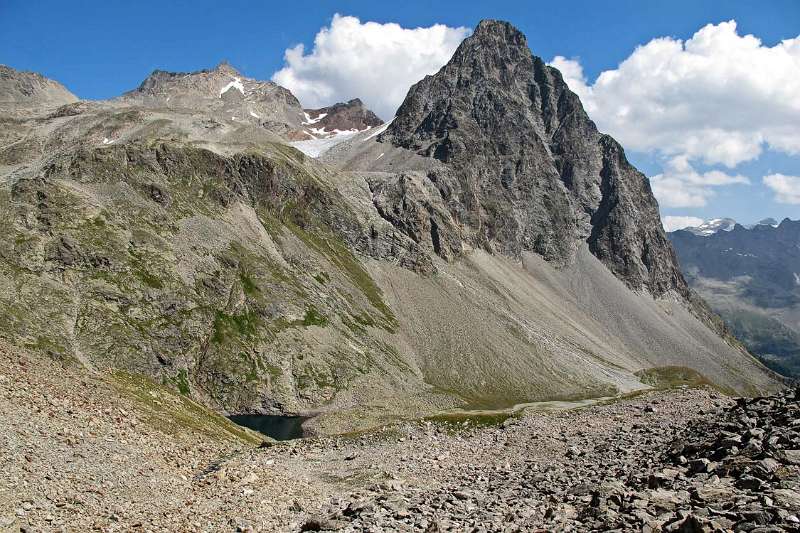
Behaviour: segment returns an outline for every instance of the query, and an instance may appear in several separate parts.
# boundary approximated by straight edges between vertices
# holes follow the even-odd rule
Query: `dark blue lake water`
[[[309,417],[295,416],[271,415],[234,415],[229,417],[230,420],[239,425],[246,427],[280,441],[302,438],[304,436],[303,432],[302,423]]]

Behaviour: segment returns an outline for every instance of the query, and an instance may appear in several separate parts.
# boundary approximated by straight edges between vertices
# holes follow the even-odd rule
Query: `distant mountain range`
[[[723,318],[738,338],[770,367],[784,374],[800,376],[800,221],[785,219],[779,224],[770,218],[746,228],[730,219],[720,219],[695,227],[669,233],[683,272],[688,282]]]
[[[689,226],[681,229],[699,236],[707,236],[712,235],[720,231],[732,231],[737,224],[735,220],[731,218],[719,218],[709,220],[697,226]],[[752,229],[758,226],[767,226],[778,227],[778,222],[772,218],[766,218],[754,224],[745,225],[746,229]]]

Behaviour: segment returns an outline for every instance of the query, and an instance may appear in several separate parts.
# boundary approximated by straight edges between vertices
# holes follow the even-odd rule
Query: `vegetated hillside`
[[[771,368],[784,374],[796,377],[800,376],[800,221],[785,219],[779,225],[759,224],[748,229],[738,224],[730,231],[716,233],[703,237],[684,231],[672,232],[670,236],[688,281],[724,319],[736,335]]]
[[[10,214],[0,222],[0,335],[11,343],[94,368],[112,367],[144,375],[227,413],[323,411],[313,422],[322,431],[339,431],[400,415],[417,415],[457,405],[498,407],[542,399],[602,396],[642,387],[641,370],[662,367],[687,368],[724,390],[754,393],[777,388],[779,383],[714,322],[714,316],[688,291],[663,233],[647,179],[626,162],[621,146],[597,132],[557,72],[532,56],[522,35],[509,25],[490,21],[482,23],[439,74],[413,87],[393,124],[357,134],[331,149],[323,164],[290,147],[305,118],[298,102],[283,88],[243,77],[228,66],[189,74],[154,73],[135,91],[107,102],[79,102],[1,120],[10,141],[0,151],[0,209]],[[496,139],[500,124],[512,124],[520,124]],[[468,83],[450,84],[462,68]]]

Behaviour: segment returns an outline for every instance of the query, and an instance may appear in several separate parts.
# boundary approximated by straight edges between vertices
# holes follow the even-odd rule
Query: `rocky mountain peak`
[[[752,229],[758,227],[779,227],[779,223],[775,218],[769,217],[761,220],[754,224],[748,225],[748,229]]]
[[[76,102],[78,98],[60,83],[34,72],[20,71],[4,65],[0,65],[0,107],[4,110],[19,109],[33,107],[54,107]]]
[[[505,21],[490,19],[483,19],[476,27],[469,39],[464,42],[472,46],[483,43],[490,44],[497,44],[505,47],[510,46],[514,46],[522,48],[530,54],[527,43],[527,39],[525,35],[513,25]]]
[[[527,42],[523,33],[510,23],[506,21],[494,19],[481,19],[472,34],[473,37],[479,38],[486,35],[512,35],[516,38],[522,39]]]
[[[488,52],[491,52],[492,48],[499,52],[514,48],[519,49],[520,54],[530,56],[531,52],[528,46],[526,36],[519,30],[511,24],[504,21],[489,19],[484,19],[477,26],[469,38],[462,42],[462,47],[465,51],[470,49],[475,50],[487,45],[490,46]],[[504,54],[490,54],[495,56]]]
[[[213,70],[213,71],[224,75],[241,76],[241,73],[226,60],[222,60]]]
[[[366,108],[360,98],[355,98],[343,103],[337,103],[331,106],[314,109],[305,109],[306,118],[304,124],[309,135],[316,138],[333,136],[345,132],[359,132],[383,124],[382,120],[370,110]]]
[[[192,112],[209,112],[215,115],[218,121],[257,124],[285,139],[303,138],[301,124],[304,118],[302,107],[296,97],[288,90],[270,81],[262,81],[246,77],[228,63],[224,61],[213,68],[190,72],[174,72],[155,70],[134,90],[127,93],[119,99],[124,102],[152,108],[180,109]]]
[[[466,241],[467,248],[460,245],[445,247],[456,251],[477,246],[516,257],[529,250],[559,264],[569,264],[582,242],[630,287],[660,294],[672,290],[688,294],[673,253],[660,222],[658,207],[647,178],[627,161],[622,147],[612,138],[599,132],[584,110],[578,97],[568,88],[560,73],[530,52],[524,34],[506,22],[485,20],[461,43],[453,57],[440,71],[415,84],[398,110],[397,117],[377,140],[413,151],[422,156],[440,161],[446,169],[430,172],[428,178],[438,190],[450,217],[435,221],[438,242]],[[449,256],[446,249],[439,247],[438,255]]]

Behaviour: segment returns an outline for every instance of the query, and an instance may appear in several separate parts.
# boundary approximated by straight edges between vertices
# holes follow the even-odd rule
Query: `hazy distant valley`
[[[734,333],[752,353],[757,354],[768,366],[785,375],[798,377],[800,370],[800,221],[785,220],[779,223],[771,220],[746,228],[729,219],[725,227],[680,230],[670,234],[684,273],[691,286],[719,313]]]

